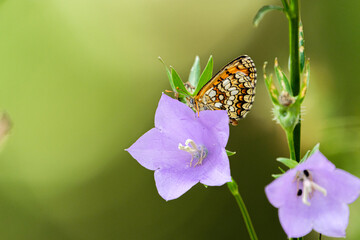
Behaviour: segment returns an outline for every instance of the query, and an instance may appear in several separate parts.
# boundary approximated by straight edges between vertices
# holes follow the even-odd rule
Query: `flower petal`
[[[314,181],[327,190],[328,196],[333,198],[340,202],[347,203],[351,203],[359,197],[360,193],[360,179],[354,176],[347,172],[340,169],[335,169],[337,170],[331,172],[327,171],[323,171],[317,170],[314,174]]]
[[[345,237],[346,234],[345,231],[348,224],[349,214],[349,208],[345,203],[341,203],[333,199],[324,197],[327,200],[319,201],[312,201],[314,208],[319,213],[314,216],[314,230],[324,235],[331,237]]]
[[[201,111],[199,117],[200,121],[203,125],[208,127],[208,129],[212,131],[222,147],[225,147],[228,141],[229,135],[229,118],[227,112],[224,110],[218,110],[214,111],[208,110],[206,111]]]
[[[197,179],[193,178],[189,175],[187,171],[179,171],[173,168],[172,169],[166,168],[168,169],[159,169],[155,171],[155,180],[157,189],[160,196],[166,200],[166,201],[175,199],[179,197],[189,190],[194,185],[199,182]]]
[[[296,171],[297,170],[293,169],[287,172],[280,177],[274,180],[273,182],[266,186],[265,191],[267,197],[270,202],[274,207],[278,208],[285,204],[287,202],[288,202],[290,197],[292,196],[296,196],[297,192],[296,181],[295,182]]]
[[[288,238],[296,238],[301,237],[309,233],[312,229],[312,224],[311,219],[309,216],[311,212],[311,208],[305,205],[300,201],[292,201],[287,204],[279,208],[279,219],[282,226],[285,232],[288,236]]]
[[[133,145],[126,149],[132,156],[135,159],[144,167],[151,170],[155,170],[161,167],[176,166],[181,167],[185,167],[188,160],[190,163],[191,156],[189,153],[182,151],[178,149],[178,143],[169,138],[163,133],[157,129],[153,128],[147,132],[136,141]]]
[[[172,132],[175,129],[173,128],[181,126],[180,122],[184,120],[195,120],[196,116],[195,112],[189,107],[185,104],[181,102],[170,97],[163,93],[159,102],[158,107],[155,114],[155,127],[164,130]]]
[[[209,129],[201,123],[195,112],[188,107],[187,105],[169,97],[167,95],[163,94],[160,100],[155,116],[155,127],[165,134],[169,137],[180,143],[184,144],[187,139],[191,139],[198,144],[205,144],[203,139],[209,139]],[[215,139],[212,136],[211,139]]]
[[[229,159],[226,153],[225,149],[219,149],[220,152],[218,154],[217,152],[215,156],[209,156],[209,157],[205,159],[206,163],[206,166],[204,162],[204,166],[200,166],[198,167],[206,168],[206,170],[201,178],[200,182],[203,184],[211,186],[220,186],[226,183],[227,182],[231,182],[231,178],[230,169]]]
[[[301,171],[307,169],[312,170],[316,169],[325,170],[331,171],[336,169],[335,165],[328,160],[320,151],[317,151],[307,159],[304,163],[300,164],[296,167],[296,169]]]

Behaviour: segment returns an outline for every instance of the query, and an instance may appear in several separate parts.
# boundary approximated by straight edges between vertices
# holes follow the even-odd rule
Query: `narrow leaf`
[[[272,174],[271,176],[276,179],[282,176],[284,174]]]
[[[309,156],[310,152],[310,150],[308,150],[304,156],[299,162],[299,163],[303,163]]]
[[[300,68],[301,74],[304,70],[305,64],[305,56],[304,37],[303,26],[301,21],[300,20],[299,29],[299,52],[300,64]]]
[[[259,10],[255,16],[253,20],[253,24],[257,27],[260,22],[266,13],[271,11],[274,10],[278,10],[283,11],[283,8],[279,6],[271,5],[266,5],[268,6],[264,6],[261,8]]]
[[[272,75],[271,75],[268,77],[267,78],[266,72],[266,68],[267,62],[265,62],[263,66],[263,71],[265,83],[268,90],[268,91],[273,103],[278,105],[279,104],[278,97],[279,99],[279,94],[277,89],[274,84],[272,79]]]
[[[177,72],[176,72],[174,68],[170,67],[171,71],[171,74],[176,91],[177,92],[180,94],[185,95],[190,95],[186,89],[183,82],[182,81],[180,77]]]
[[[321,143],[317,143],[311,151],[309,155],[309,157],[315,153],[315,152],[319,150],[320,144]]]
[[[286,166],[290,168],[295,168],[298,164],[299,163],[294,160],[287,158],[277,158],[276,160],[282,163]]]
[[[319,150],[320,144],[321,143],[317,143],[311,151],[309,149],[303,158],[301,159],[299,163],[303,163],[304,162],[313,154],[317,151]]]
[[[305,72],[302,77],[302,83],[301,81],[300,91],[298,99],[298,102],[301,104],[303,101],[306,95],[307,90],[309,85],[310,77],[310,62],[309,58],[306,62]]]
[[[200,66],[200,58],[197,56],[196,55],[192,68],[191,68],[188,80],[192,86],[194,86],[196,88],[199,82],[201,69]]]
[[[171,73],[169,69],[166,65],[162,58],[159,55],[158,60],[159,58],[160,62],[162,62],[165,68],[170,84],[171,87],[174,92],[177,92],[172,78]]]
[[[275,62],[274,67],[276,76],[281,89],[281,93],[283,91],[287,92],[292,96],[293,96],[292,91],[289,80],[288,80],[286,76],[279,66],[277,58],[275,58]]]
[[[226,150],[227,156],[232,156],[236,154],[236,152],[231,152],[233,151]]]
[[[211,55],[206,66],[200,77],[199,82],[197,86],[195,92],[194,90],[193,96],[195,96],[206,83],[211,79],[213,71],[213,59]]]

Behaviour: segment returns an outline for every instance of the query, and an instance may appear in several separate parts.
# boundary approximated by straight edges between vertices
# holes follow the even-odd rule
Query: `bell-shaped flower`
[[[205,185],[212,186],[219,186],[231,181],[229,161],[225,148],[229,137],[229,119],[226,111],[201,111],[199,115],[184,104],[163,94],[160,100],[155,116],[155,127],[147,132],[136,141],[127,151],[145,168],[155,171],[155,180],[157,189],[160,195],[166,200],[176,199],[187,191],[193,186],[199,182]]]
[[[349,208],[347,204],[351,203],[356,200],[360,193],[360,179],[352,175],[347,172],[336,168],[324,155],[317,151],[304,162],[298,165],[275,180],[265,188],[266,195],[273,206],[279,209],[278,213],[281,225],[289,238],[294,238],[301,237],[309,233],[312,229],[324,235],[332,237],[345,237],[345,231],[348,224],[349,214]]]

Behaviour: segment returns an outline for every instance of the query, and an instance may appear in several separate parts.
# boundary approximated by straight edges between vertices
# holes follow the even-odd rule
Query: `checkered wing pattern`
[[[250,57],[245,55],[237,58],[224,67],[206,84],[203,87],[194,98],[194,100],[197,110],[227,110],[230,121],[233,125],[237,125],[238,120],[245,117],[250,110],[255,97],[256,76],[256,69],[254,63]]]

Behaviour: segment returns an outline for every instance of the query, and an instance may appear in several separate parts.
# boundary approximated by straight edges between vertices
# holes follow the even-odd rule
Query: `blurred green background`
[[[232,175],[237,181],[260,239],[286,239],[277,218],[277,210],[267,202],[263,187],[272,180],[270,174],[278,172],[275,157],[289,155],[285,137],[279,126],[272,121],[270,101],[265,89],[262,77],[262,66],[264,61],[272,62],[277,55],[284,70],[288,60],[288,38],[287,19],[278,11],[267,15],[257,28],[253,27],[252,20],[258,9],[266,4],[280,4],[280,1],[225,0],[221,1],[189,0],[102,0],[33,0],[29,1],[1,0],[0,5],[0,105],[11,117],[13,124],[11,135],[0,153],[0,239],[31,240],[156,239],[248,239],[247,233],[235,202],[225,186],[208,188],[198,185],[177,200],[166,202],[157,194],[152,172],[143,168],[125,151],[134,141],[153,126],[154,113],[162,91],[170,88],[163,67],[157,59],[159,55],[186,79],[195,55],[201,56],[203,68],[210,54],[215,58],[215,72],[238,55],[249,54],[256,63],[259,75],[256,100],[252,112],[236,127],[232,127],[228,149],[239,153],[231,159]],[[307,56],[311,58],[311,82],[306,100],[302,134],[303,153],[320,141],[323,153],[338,166],[360,177],[360,84],[358,70],[360,55],[360,1],[319,0],[315,1],[302,1],[302,13],[305,35]],[[347,231],[348,239],[360,239],[360,200],[351,205],[350,223]]]

